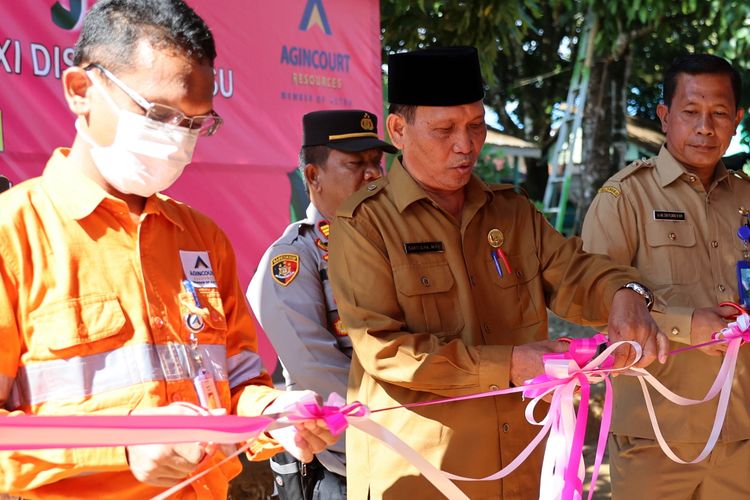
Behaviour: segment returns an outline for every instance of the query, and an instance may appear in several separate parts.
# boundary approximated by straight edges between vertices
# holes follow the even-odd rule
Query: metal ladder
[[[585,107],[592,59],[598,23],[595,15],[589,12],[586,19],[578,46],[577,56],[572,75],[563,116],[557,135],[556,141],[550,161],[551,165],[551,171],[546,185],[543,202],[543,211],[557,231],[563,231],[572,177],[576,166],[574,162],[574,155],[577,139],[581,133],[581,124]]]

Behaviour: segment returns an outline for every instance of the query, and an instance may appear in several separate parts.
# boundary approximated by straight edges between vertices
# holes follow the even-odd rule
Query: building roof
[[[541,149],[535,144],[510,135],[504,134],[488,126],[487,135],[485,143],[502,148],[506,155],[511,156],[517,156],[537,158],[541,157]]]
[[[665,140],[664,134],[654,128],[653,124],[633,117],[626,117],[626,127],[628,140],[635,143],[642,148],[655,154],[657,154]]]

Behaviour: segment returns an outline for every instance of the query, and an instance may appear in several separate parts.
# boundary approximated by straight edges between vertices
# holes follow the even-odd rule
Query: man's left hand
[[[627,340],[636,342],[642,346],[642,358],[634,365],[638,367],[645,367],[658,358],[661,363],[665,363],[668,353],[669,345],[668,338],[662,333],[650,315],[643,297],[634,291],[624,288],[617,291],[614,296],[608,322],[609,339],[611,343]],[[635,358],[635,351],[629,346],[623,346],[614,351],[615,358],[614,367],[618,368],[632,363]]]

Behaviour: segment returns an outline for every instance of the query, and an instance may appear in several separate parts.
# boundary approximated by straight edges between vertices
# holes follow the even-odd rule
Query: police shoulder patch
[[[285,253],[274,257],[271,261],[271,273],[274,280],[282,286],[288,286],[298,275],[300,263],[298,254]]]
[[[615,197],[619,197],[621,193],[620,190],[613,186],[606,185],[606,186],[601,187],[598,191],[598,193],[608,193],[614,196]]]

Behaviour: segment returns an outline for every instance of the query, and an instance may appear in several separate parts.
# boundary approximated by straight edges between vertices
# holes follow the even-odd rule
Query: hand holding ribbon
[[[289,391],[283,392],[269,405],[263,414],[275,414],[287,417],[286,419],[280,418],[268,429],[269,434],[297,459],[305,463],[312,462],[314,454],[323,450],[338,439],[334,434],[339,434],[343,429],[341,425],[341,419],[346,419],[341,414],[337,417],[330,413],[324,415],[324,407],[320,406],[317,393],[310,391]],[[337,432],[329,431],[329,421],[333,424]]]

